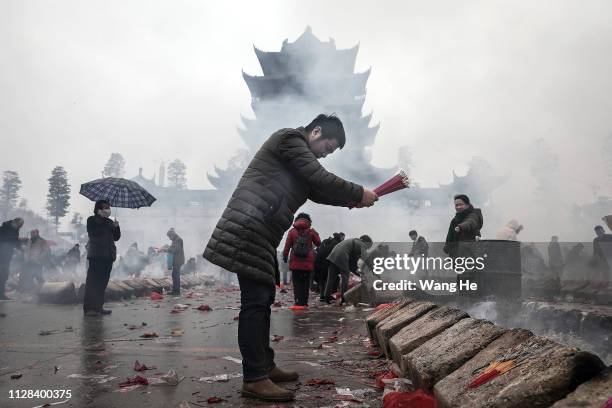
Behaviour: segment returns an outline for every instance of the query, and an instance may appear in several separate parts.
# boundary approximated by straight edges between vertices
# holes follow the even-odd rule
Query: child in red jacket
[[[314,246],[318,247],[321,243],[319,235],[311,226],[312,221],[309,214],[301,213],[296,216],[292,229],[289,232],[286,240],[283,255],[283,259],[285,264],[289,258],[289,268],[292,272],[292,278],[294,290],[295,306],[308,306],[308,300],[310,281],[310,277],[314,268],[315,253],[314,252]]]

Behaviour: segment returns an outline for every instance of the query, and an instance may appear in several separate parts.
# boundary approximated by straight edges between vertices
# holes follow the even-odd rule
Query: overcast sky
[[[34,210],[42,210],[51,167],[61,165],[67,169],[75,194],[73,209],[89,212],[90,202],[76,194],[81,183],[98,177],[111,152],[123,153],[130,178],[143,166],[146,177],[152,175],[160,160],[179,158],[187,164],[189,188],[207,188],[206,172],[226,165],[228,158],[243,145],[235,129],[242,115],[253,117],[248,90],[240,73],[262,74],[252,46],[276,52],[286,37],[293,42],[309,24],[320,39],[334,38],[339,49],[360,44],[357,71],[372,67],[364,113],[373,112],[381,127],[373,154],[375,164],[385,167],[395,165],[399,145],[411,145],[415,158],[414,176],[424,185],[433,186],[450,181],[453,168],[461,175],[472,155],[485,156],[499,173],[513,172],[511,181],[498,192],[500,200],[511,200],[517,195],[530,193],[527,149],[535,139],[543,136],[560,159],[559,189],[581,203],[594,199],[590,184],[597,183],[606,189],[600,146],[612,130],[612,5],[609,1],[381,1],[132,1],[2,1],[0,5],[0,170],[18,170],[23,182],[23,194]]]

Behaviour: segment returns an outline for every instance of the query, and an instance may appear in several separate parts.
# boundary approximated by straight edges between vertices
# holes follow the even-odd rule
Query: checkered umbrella
[[[88,182],[81,185],[80,194],[93,201],[104,200],[108,200],[112,207],[129,208],[149,207],[156,199],[136,182],[120,178],[107,177]]]

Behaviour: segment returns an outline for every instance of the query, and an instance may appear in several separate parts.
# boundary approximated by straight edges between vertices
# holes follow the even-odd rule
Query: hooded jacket
[[[317,203],[339,206],[347,206],[351,203],[362,201],[363,187],[345,180],[329,172],[321,165],[308,145],[305,128],[296,129],[282,129],[272,134],[255,155],[239,182],[228,204],[214,230],[203,255],[208,261],[229,271],[265,284],[273,285],[279,281],[278,261],[276,252],[285,232],[292,224],[295,212],[309,199]]]
[[[291,271],[298,270],[312,271],[314,268],[315,255],[313,246],[320,246],[321,242],[319,234],[311,226],[311,222],[305,219],[299,219],[294,222],[293,227],[288,233],[283,253],[283,258],[286,259],[289,257],[289,267]],[[309,252],[307,257],[299,257],[295,255],[292,249],[296,242],[298,235],[308,235],[309,243],[308,241]]]
[[[496,239],[501,240],[517,241],[519,231],[521,224],[516,220],[512,219],[501,229],[496,233]]]

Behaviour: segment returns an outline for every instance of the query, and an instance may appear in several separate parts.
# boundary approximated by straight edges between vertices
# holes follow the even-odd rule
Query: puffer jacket
[[[320,237],[317,231],[311,227],[311,222],[305,219],[299,219],[294,222],[293,227],[288,233],[283,253],[283,258],[286,259],[289,257],[289,269],[293,271],[297,270],[312,271],[314,268],[315,255],[313,246],[320,246],[321,242]],[[308,235],[308,240],[309,252],[307,257],[299,257],[294,254],[293,248],[297,240],[299,235]]]
[[[279,275],[276,251],[285,232],[292,224],[295,212],[309,199],[318,203],[339,206],[347,206],[351,203],[362,201],[363,187],[345,180],[327,171],[319,162],[309,147],[304,127],[296,129],[282,129],[272,134],[259,150],[245,171],[214,230],[203,255],[205,259],[231,272],[237,273],[249,279],[272,285],[279,281]]]

